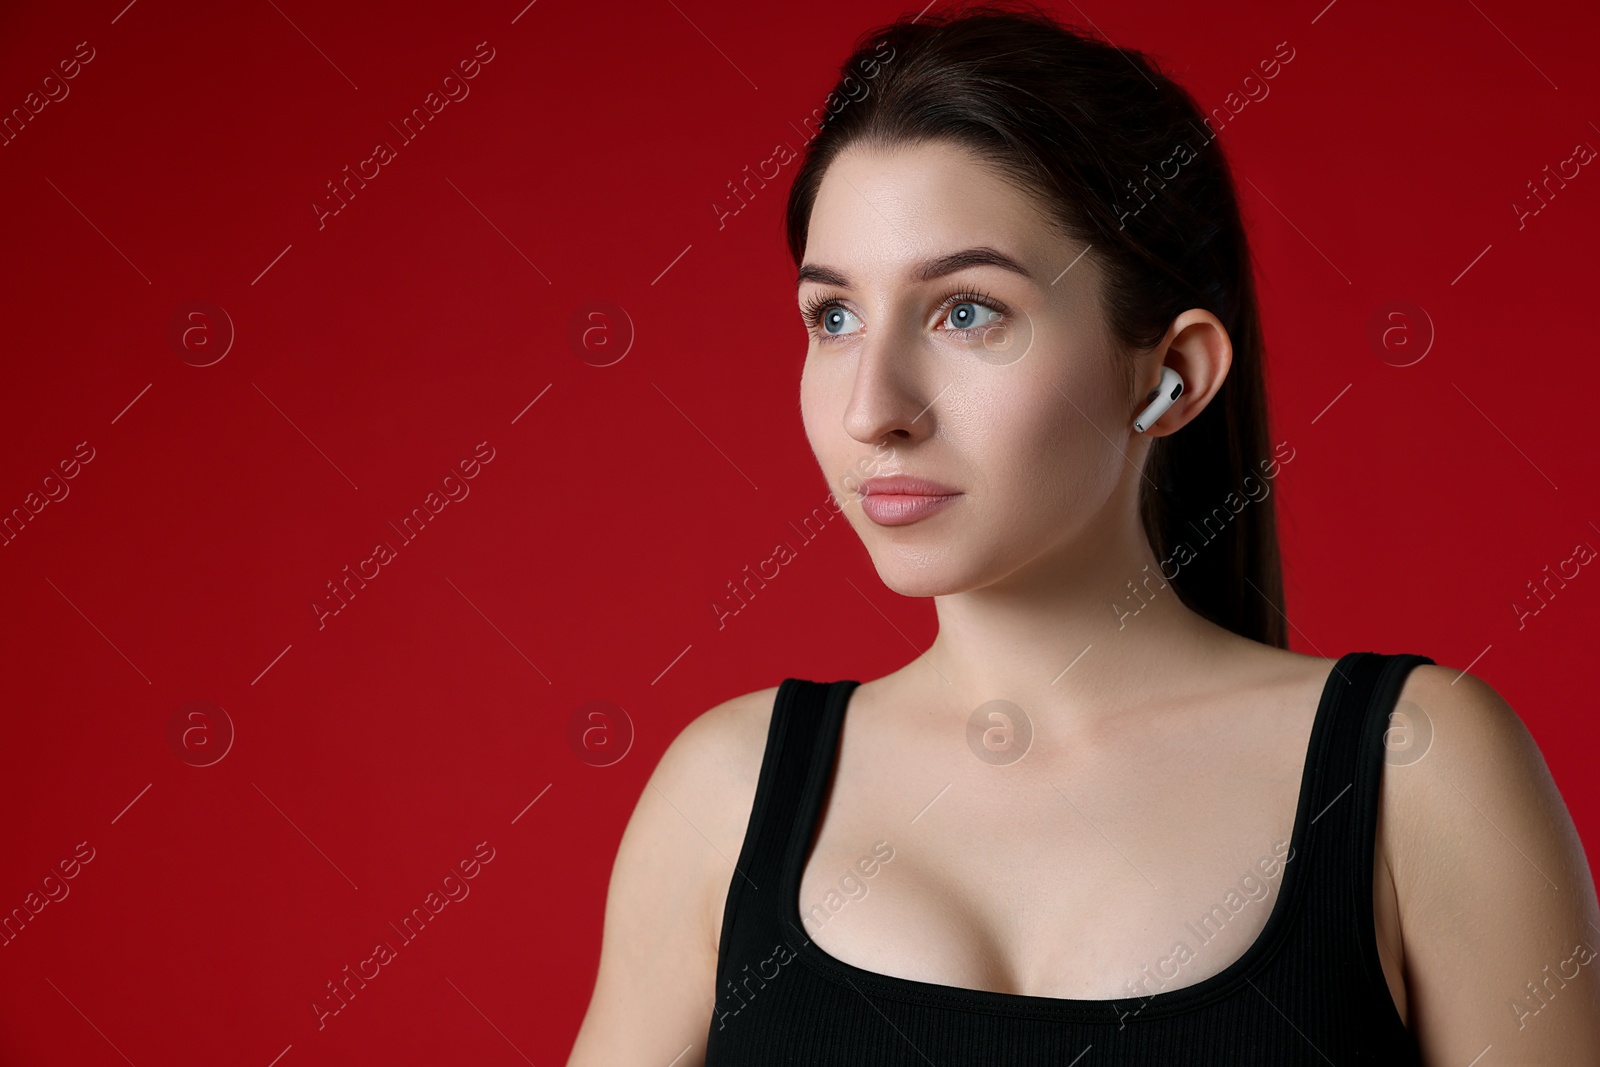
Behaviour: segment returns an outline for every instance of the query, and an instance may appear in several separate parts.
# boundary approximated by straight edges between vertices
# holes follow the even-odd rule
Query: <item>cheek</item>
[[[850,399],[848,393],[838,394],[839,382],[830,381],[826,373],[820,373],[809,359],[801,374],[799,402],[802,427],[816,463],[830,490],[843,502],[860,489],[852,490],[866,474],[856,474],[853,482],[845,480],[859,448],[843,428],[844,409]]]
[[[1126,462],[1118,447],[1120,429],[1116,422],[1118,388],[1109,374],[1075,375],[1058,373],[1032,375],[1027,380],[1001,384],[974,397],[968,424],[988,482],[996,520],[1018,528],[1047,527],[1058,531],[1080,520],[1103,504],[1115,488]]]
[[[808,359],[801,373],[799,393],[799,400],[802,423],[807,439],[819,461],[827,461],[828,436],[822,431],[828,416],[827,407],[829,401],[818,377],[813,371],[813,363]]]

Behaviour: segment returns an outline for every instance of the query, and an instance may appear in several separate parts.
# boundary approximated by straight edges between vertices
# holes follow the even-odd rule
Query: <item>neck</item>
[[[1208,621],[1182,603],[1139,527],[1086,532],[1056,554],[1039,557],[1000,581],[977,589],[934,597],[940,630],[933,644],[906,671],[920,675],[943,704],[975,707],[988,700],[1003,698],[1030,709],[1077,718],[1107,716],[1154,699],[1216,671],[1223,649],[1237,649],[1246,639]]]

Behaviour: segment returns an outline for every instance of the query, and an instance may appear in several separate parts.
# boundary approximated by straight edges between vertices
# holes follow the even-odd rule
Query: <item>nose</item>
[[[887,440],[908,442],[931,436],[936,423],[935,401],[942,388],[931,382],[917,353],[914,339],[896,336],[892,331],[881,330],[858,349],[852,392],[844,413],[844,427],[853,438],[865,444],[874,445]]]

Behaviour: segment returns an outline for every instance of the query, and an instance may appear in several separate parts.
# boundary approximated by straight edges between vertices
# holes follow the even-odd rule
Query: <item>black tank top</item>
[[[1388,720],[1407,672],[1429,657],[1352,652],[1338,660],[1324,688],[1310,734],[1283,880],[1261,935],[1237,961],[1199,983],[1125,1000],[1071,1000],[947,986],[866,971],[825,954],[802,930],[798,885],[834,768],[846,701],[858,682],[785,679],[778,689],[747,832],[728,894],[719,943],[715,1000],[704,1062],[711,1067],[799,1064],[826,1067],[1004,1064],[1085,1067],[1127,1065],[1421,1065],[1420,1053],[1394,1006],[1378,957],[1372,899],[1375,835]]]

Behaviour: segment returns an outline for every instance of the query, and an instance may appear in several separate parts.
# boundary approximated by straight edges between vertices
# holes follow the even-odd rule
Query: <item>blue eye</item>
[[[825,332],[831,335],[838,335],[847,332],[845,327],[848,320],[854,320],[859,321],[855,315],[839,305],[835,304],[830,306],[820,315],[819,326]]]
[[[995,321],[1003,317],[1002,313],[984,304],[969,300],[964,300],[951,307],[945,321],[951,322],[951,331],[963,333],[993,325]],[[983,318],[985,312],[989,314],[989,318]]]
[[[850,320],[854,320],[859,324],[859,318],[838,302],[837,298],[825,295],[817,295],[806,301],[800,311],[802,320],[808,331],[826,344],[830,339],[846,336],[853,331],[846,329]]]

